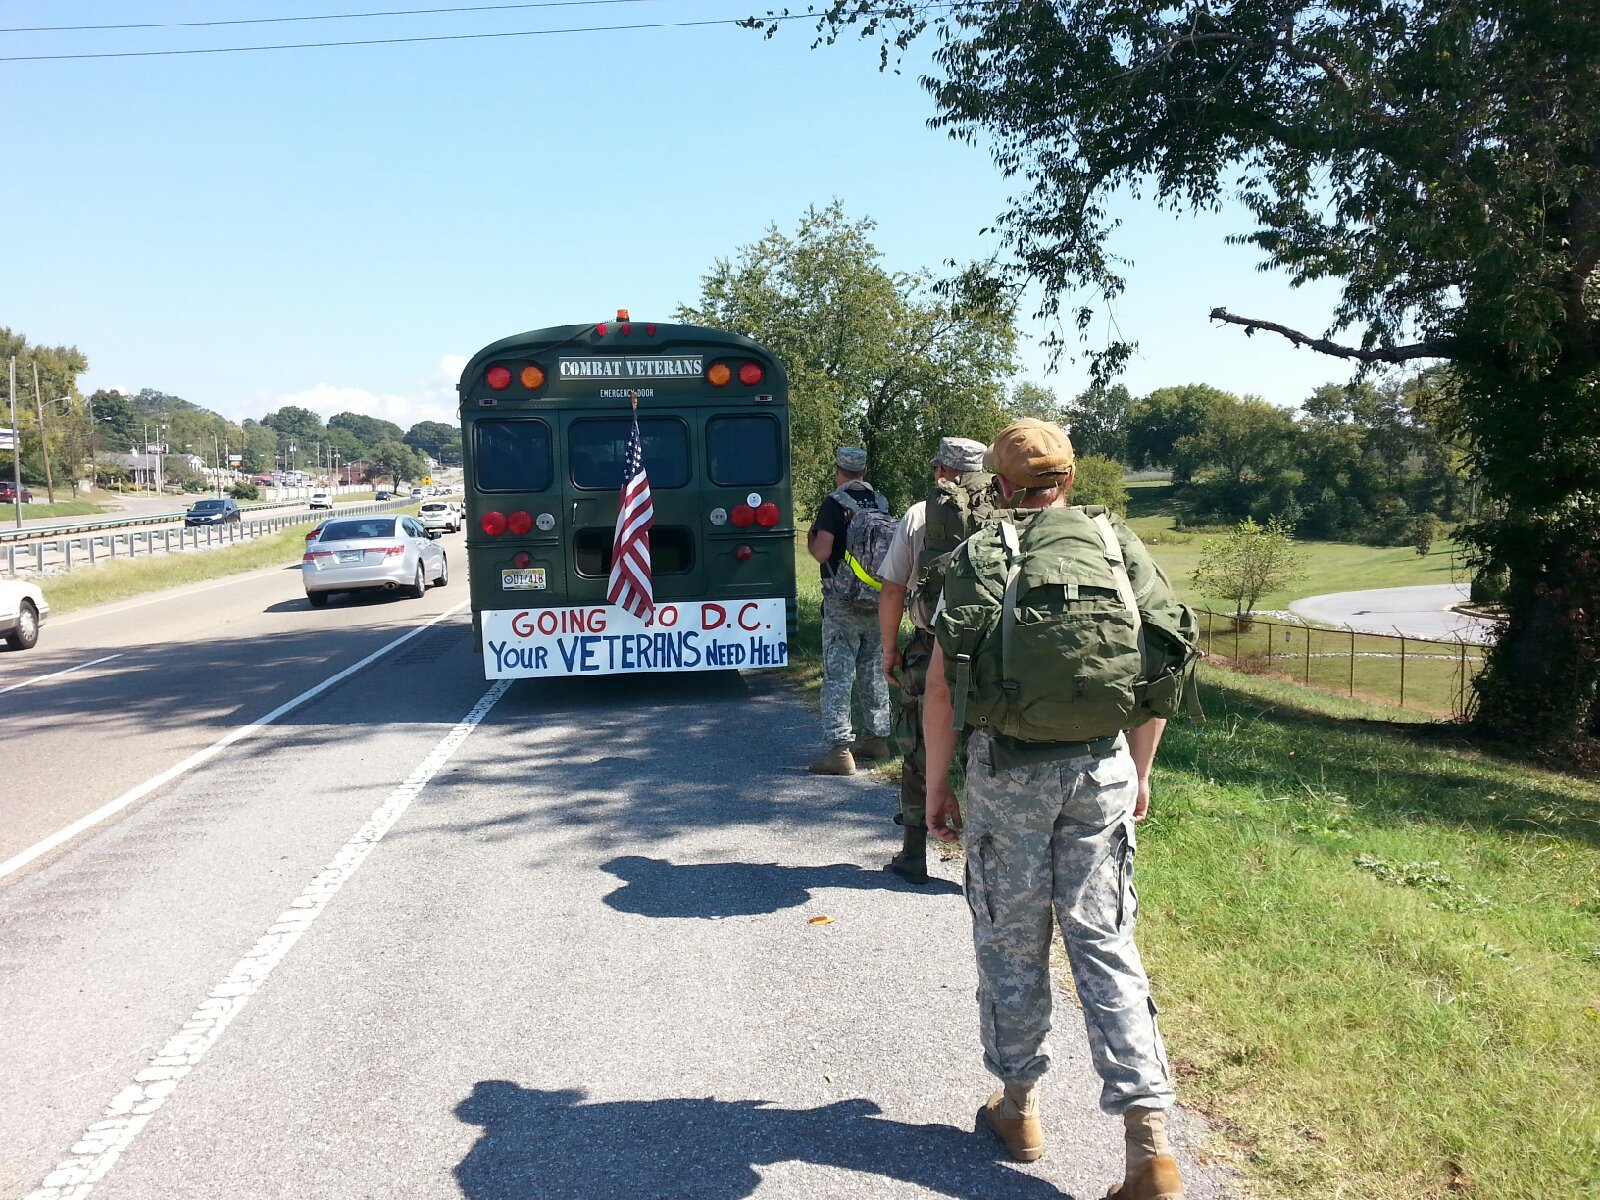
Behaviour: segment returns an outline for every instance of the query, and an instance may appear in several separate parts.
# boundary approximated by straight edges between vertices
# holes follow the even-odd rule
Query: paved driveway
[[[1490,640],[1496,623],[1451,611],[1451,606],[1466,602],[1468,586],[1450,584],[1335,593],[1311,597],[1290,603],[1292,613],[1309,622],[1354,628],[1359,631],[1438,640],[1462,639],[1480,644]]]

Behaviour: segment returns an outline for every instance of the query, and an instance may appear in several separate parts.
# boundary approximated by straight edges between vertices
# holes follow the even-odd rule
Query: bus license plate
[[[546,590],[546,568],[523,569],[502,569],[502,590]]]

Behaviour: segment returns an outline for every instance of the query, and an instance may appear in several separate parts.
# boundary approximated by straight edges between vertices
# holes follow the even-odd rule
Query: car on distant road
[[[13,481],[0,481],[0,502],[11,503],[17,499],[17,487]],[[28,487],[23,486],[21,490],[21,503],[33,503],[33,495]]]
[[[196,502],[185,512],[184,521],[185,526],[193,526],[232,523],[241,521],[241,512],[237,502],[230,498],[207,498]]]
[[[302,561],[302,577],[309,605],[322,608],[333,593],[377,589],[390,590],[405,589],[411,597],[422,598],[430,584],[444,586],[448,581],[448,563],[444,550],[436,542],[439,533],[427,531],[417,519],[408,516],[382,515],[329,520],[314,543],[308,543]]]
[[[392,498],[390,491],[386,490],[378,490],[375,494],[375,500],[380,501],[386,501]]]
[[[424,494],[423,490],[418,487],[413,487],[410,491],[410,498],[415,499],[422,498]]]
[[[463,515],[457,511],[453,505],[443,501],[430,500],[423,503],[420,508],[419,518],[425,529],[438,529],[449,532],[457,532],[463,527]]]
[[[16,650],[30,650],[37,642],[40,628],[49,615],[49,607],[40,588],[32,582],[0,579],[0,633],[7,645]]]
[[[324,508],[331,509],[335,506],[328,491],[319,490],[313,492],[308,502],[308,507],[312,509]]]

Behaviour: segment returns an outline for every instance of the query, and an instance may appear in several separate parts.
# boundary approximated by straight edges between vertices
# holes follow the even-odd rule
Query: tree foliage
[[[927,274],[889,271],[871,240],[872,220],[850,221],[837,201],[823,209],[808,208],[792,235],[771,227],[759,242],[740,248],[732,259],[719,259],[703,279],[700,300],[677,310],[678,319],[745,334],[775,350],[789,373],[794,488],[798,503],[817,503],[833,486],[832,463],[835,446],[858,443],[869,451],[869,477],[899,511],[924,493],[940,436],[964,436],[986,441],[1005,424],[1004,380],[1012,371],[1015,334],[1009,306],[965,308],[933,294]]]
[[[1083,505],[1100,505],[1125,516],[1128,510],[1129,494],[1123,482],[1122,464],[1114,459],[1094,456],[1077,456],[1075,463],[1075,478],[1069,497],[1069,503]]]
[[[1490,500],[1468,533],[1479,566],[1509,570],[1508,623],[1477,682],[1481,728],[1549,746],[1600,733],[1600,197],[1600,26],[1593,4],[1555,0],[958,0],[832,0],[819,22],[825,38],[852,27],[884,42],[884,59],[928,29],[936,34],[933,123],[957,137],[987,142],[1000,169],[1024,185],[997,223],[1007,254],[996,285],[1042,284],[1045,310],[1088,330],[1097,305],[1124,288],[1109,241],[1111,197],[1122,189],[1174,210],[1215,208],[1231,192],[1252,218],[1233,234],[1293,283],[1329,279],[1342,289],[1329,329],[1305,332],[1216,304],[1212,318],[1361,366],[1443,360],[1453,363],[1459,384],[1454,414]],[[1133,350],[1122,340],[1089,350],[1098,376],[1107,378]]]
[[[403,438],[405,444],[447,466],[458,466],[462,464],[461,432],[458,426],[435,421],[424,421],[413,425]]]
[[[1226,598],[1234,603],[1236,616],[1242,619],[1253,610],[1262,596],[1283,589],[1303,576],[1306,556],[1296,548],[1292,532],[1284,523],[1274,520],[1263,525],[1247,518],[1225,537],[1208,541],[1203,548],[1192,578],[1196,590],[1204,594]]]

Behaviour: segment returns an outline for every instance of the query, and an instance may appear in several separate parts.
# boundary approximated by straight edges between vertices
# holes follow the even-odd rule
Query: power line
[[[749,18],[726,17],[689,21],[665,21],[538,30],[416,36],[247,46],[61,54],[0,56],[0,62],[51,61],[209,55],[299,49],[408,44],[511,38],[524,38],[571,34],[689,28],[742,24]],[[799,13],[763,17],[765,21],[814,19],[814,14]]]
[[[535,0],[525,3],[506,3],[382,11],[200,21],[99,24],[0,28],[0,33],[16,33],[194,28],[361,19],[385,17],[536,9],[653,2],[651,0]]]

